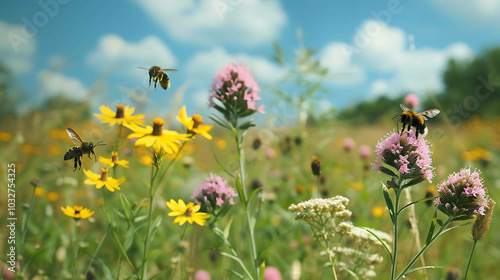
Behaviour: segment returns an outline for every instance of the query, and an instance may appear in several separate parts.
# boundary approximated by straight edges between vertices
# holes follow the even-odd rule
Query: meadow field
[[[396,129],[396,123],[388,118],[377,123],[355,125],[335,120],[316,121],[305,126],[274,126],[259,124],[248,129],[240,146],[244,157],[240,162],[233,132],[211,121],[214,127],[208,131],[210,140],[198,134],[175,145],[179,151],[156,156],[153,147],[136,146],[127,136],[132,134],[131,129],[102,122],[86,104],[63,105],[54,103],[53,108],[40,109],[19,118],[6,116],[3,122],[1,147],[2,177],[7,177],[8,164],[15,164],[16,215],[19,219],[16,233],[17,255],[23,279],[184,279],[209,279],[193,275],[201,270],[207,271],[213,279],[228,279],[245,278],[244,267],[255,280],[252,249],[254,243],[257,254],[257,268],[276,267],[283,279],[334,279],[330,263],[308,224],[295,218],[289,207],[317,196],[324,198],[343,196],[349,199],[347,207],[353,214],[345,220],[357,227],[376,229],[392,236],[393,227],[381,187],[391,178],[371,168],[378,155],[373,152],[378,141]],[[459,126],[444,121],[431,126],[432,130],[443,131],[445,136],[428,135],[434,176],[431,184],[426,180],[410,188],[412,201],[437,195],[437,184],[464,167],[480,170],[491,199],[495,199],[499,182],[498,158],[500,119],[483,119],[474,115]],[[444,279],[450,271],[464,273],[473,243],[471,232],[472,220],[456,221],[451,225],[465,224],[437,240],[424,255],[425,264],[431,268],[408,274],[409,279]],[[230,193],[223,195],[226,203],[215,207],[222,211],[201,226],[196,223],[175,224],[166,201],[195,202],[193,195],[211,174],[220,176],[234,192],[233,204],[228,203]],[[415,204],[414,213],[404,211],[400,217],[398,272],[423,245],[436,208],[431,200]],[[339,255],[337,266],[338,279],[390,279],[392,262],[382,246],[372,241],[363,245],[346,237],[336,245],[383,257],[382,261],[347,263],[352,275],[338,265],[345,260]],[[470,269],[471,279],[494,279],[498,278],[498,238],[495,232],[499,227],[498,220],[493,218],[490,231],[477,245]],[[127,161],[126,167],[117,164],[112,167],[100,160],[96,162],[83,155],[81,169],[73,170],[73,160],[63,161],[64,154],[74,146],[65,128],[73,128],[86,141],[103,141],[107,145],[94,148],[97,158],[111,158],[111,152],[118,152],[118,159]],[[145,125],[151,125],[153,118],[160,116],[165,119],[165,128],[184,134],[187,129],[172,116],[180,115],[178,111],[155,112],[137,111],[133,114],[145,114]],[[123,178],[118,189],[97,188],[89,182],[88,172],[94,172],[99,181],[104,167],[114,179]],[[69,218],[60,208],[79,204],[95,213],[89,217]],[[321,176],[315,176],[310,168],[313,155],[321,159]],[[414,216],[420,237],[418,244],[408,218]],[[245,213],[250,213],[254,227],[252,244]],[[247,202],[241,200],[235,193],[243,194],[236,185],[246,188]],[[7,207],[3,204],[2,221],[8,217]],[[151,181],[158,169],[158,175],[151,194]],[[376,272],[355,276],[360,270]],[[9,184],[2,184],[2,192],[7,193]],[[397,107],[387,115],[399,114]],[[268,273],[263,279],[277,279]],[[407,205],[409,197],[403,196],[402,200]],[[148,253],[144,259],[145,239]],[[214,108],[206,109],[216,116]],[[419,260],[414,267],[422,266]]]

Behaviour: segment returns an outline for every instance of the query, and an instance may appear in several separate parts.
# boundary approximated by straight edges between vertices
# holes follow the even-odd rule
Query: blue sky
[[[323,97],[325,106],[341,107],[384,94],[395,96],[408,92],[423,96],[428,91],[438,91],[442,89],[440,74],[450,58],[465,60],[472,58],[484,49],[500,44],[500,32],[496,27],[500,22],[500,3],[490,0],[418,1],[296,1],[258,0],[192,0],[100,1],[43,0],[37,1],[3,1],[0,13],[0,60],[14,73],[26,92],[31,95],[30,105],[42,103],[44,99],[57,93],[76,99],[90,99],[94,105],[102,104],[133,103],[137,93],[142,94],[157,108],[168,108],[174,93],[185,89],[184,103],[192,105],[194,111],[205,105],[212,78],[217,70],[234,59],[241,61],[253,71],[262,88],[267,88],[280,80],[286,70],[276,65],[269,59],[274,41],[279,42],[289,56],[299,45],[295,33],[299,26],[303,31],[305,45],[319,50],[318,57],[331,74],[326,83],[329,93]],[[147,89],[147,71],[139,70],[138,66],[148,67],[153,65],[181,70],[171,74],[172,86],[168,91]],[[275,97],[264,91],[261,95],[265,104],[270,105]]]

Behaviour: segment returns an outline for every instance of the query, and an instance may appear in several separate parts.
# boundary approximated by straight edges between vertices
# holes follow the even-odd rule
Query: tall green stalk
[[[394,211],[393,232],[393,258],[392,262],[391,279],[394,280],[396,275],[397,252],[398,246],[398,220],[400,195],[401,193],[399,188],[394,188],[395,194],[395,202]]]
[[[21,254],[23,257],[20,262],[20,269],[19,269],[22,273],[23,265],[22,261],[25,257],[24,252],[24,246],[26,234],[27,233],[28,223],[34,206],[34,202],[36,187],[38,186],[33,186],[31,199],[26,218],[23,222],[22,227],[22,236],[20,246],[20,250]]]
[[[245,132],[241,133],[241,135],[239,130],[234,129],[235,138],[239,160],[239,178],[242,190],[243,200],[246,206],[245,209],[245,214],[247,221],[248,227],[248,231],[250,236],[251,250],[252,263],[255,271],[256,279],[258,279],[260,272],[260,268],[258,264],[256,246],[254,234],[254,225],[252,222],[250,209],[248,206],[248,197],[246,192],[245,179],[245,156],[243,146],[243,141]]]

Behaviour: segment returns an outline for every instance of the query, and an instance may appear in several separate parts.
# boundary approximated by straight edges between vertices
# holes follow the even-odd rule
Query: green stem
[[[96,259],[96,257],[108,235],[111,228],[111,224],[108,224],[108,226],[96,249],[92,256],[90,261],[88,265],[84,275],[87,275],[89,272],[94,260]]]
[[[26,235],[28,226],[28,224],[34,205],[34,201],[35,195],[36,187],[37,186],[33,187],[32,194],[29,207],[28,210],[27,216],[25,221],[23,221],[22,230],[22,237],[20,245],[20,248],[21,254],[23,257],[21,260],[24,259],[24,245]],[[20,267],[19,271],[22,271],[23,266],[22,265],[22,261],[20,261]]]
[[[314,199],[315,198],[320,198],[320,176],[318,176],[320,175],[316,176],[316,191]]]
[[[140,279],[147,279],[146,276],[147,271],[146,262],[147,250],[150,236],[151,220],[152,212],[154,201],[154,189],[153,191],[154,185],[154,181],[158,172],[159,168],[157,166],[153,165],[152,166],[152,173],[150,185],[149,190],[149,207],[148,211],[147,228],[146,236],[144,242],[144,248],[142,264],[142,278]]]
[[[77,273],[77,266],[76,262],[77,256],[77,219],[74,219],[73,238],[73,247],[72,266],[72,279],[77,279],[76,275]]]
[[[405,274],[412,266],[425,251],[441,234],[446,228],[453,220],[453,217],[448,217],[448,218],[445,222],[440,228],[433,236],[429,242],[425,244],[425,245],[412,259],[405,268],[396,278],[396,280],[403,278]]]
[[[239,257],[235,250],[233,248],[230,242],[225,238],[223,233],[217,226],[213,225],[213,227],[211,226],[212,229],[217,236],[223,241],[230,251],[233,257],[235,257],[235,259],[246,274],[250,280],[253,280],[254,278],[245,266],[242,261]]]
[[[245,156],[243,146],[244,131],[242,134],[238,130],[234,130],[237,149],[239,160],[239,177],[246,206],[246,217],[248,225],[248,229],[250,237],[251,249],[251,254],[253,266],[257,277],[258,278],[260,274],[260,268],[258,264],[256,246],[254,234],[254,229],[251,222],[251,214],[248,205],[248,199],[246,191],[245,180]]]
[[[114,236],[117,243],[118,243],[120,250],[129,264],[131,268],[135,271],[136,270],[135,267],[128,256],[122,244],[116,231],[116,230],[112,224],[111,215],[110,217],[109,211],[107,207],[106,193],[106,189],[104,188],[102,188],[103,196],[104,209],[108,219],[109,225],[112,227]]]
[[[398,218],[400,194],[400,190],[398,188],[394,188],[395,194],[395,202],[393,228],[393,257],[391,275],[391,280],[394,280],[396,275],[396,263],[397,259],[398,239]]]
[[[181,152],[185,146],[188,141],[185,141],[181,146],[178,151],[174,158],[170,161],[165,170],[160,177],[158,185],[160,185],[162,182],[168,171],[173,164],[175,162],[176,162]]]
[[[467,267],[464,280],[468,279],[467,278],[470,266],[473,255],[477,242],[478,241],[474,241],[474,242],[471,252],[467,266]]]

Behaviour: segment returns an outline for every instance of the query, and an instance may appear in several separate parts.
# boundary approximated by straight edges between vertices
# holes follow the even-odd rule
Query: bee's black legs
[[[74,171],[72,172],[75,172],[77,168],[78,164],[78,159],[79,158],[75,157],[74,164]]]
[[[149,88],[151,85],[151,78],[150,76],[149,83]]]
[[[81,165],[82,167],[81,161],[80,157],[79,159],[78,157],[79,170],[81,170]]]
[[[403,123],[403,127],[401,131],[400,135],[402,135],[405,129],[406,125],[406,123]]]

